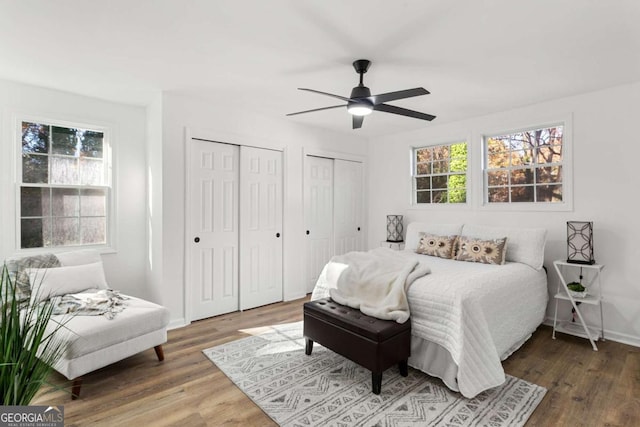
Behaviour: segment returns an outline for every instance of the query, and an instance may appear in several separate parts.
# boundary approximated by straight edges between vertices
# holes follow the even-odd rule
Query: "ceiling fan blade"
[[[344,105],[339,105],[326,107],[309,110],[308,110],[297,112],[286,114],[286,116],[290,116],[307,113],[325,110],[343,107],[346,107],[346,105],[342,104]]]
[[[338,95],[328,93],[312,89],[304,88],[297,88],[300,90],[307,91],[315,93],[332,97],[343,100],[344,101],[349,101],[352,99]]]
[[[385,102],[401,99],[418,96],[430,94],[430,92],[420,86],[419,88],[416,88],[398,91],[381,94],[377,95],[373,95],[367,98],[375,105],[381,104]]]
[[[381,111],[419,119],[430,121],[436,118],[436,116],[407,109],[389,105],[385,104],[378,104],[373,106],[373,109],[377,111]]]
[[[352,116],[353,120],[353,129],[357,129],[362,127],[364,116],[358,116],[354,115]]]

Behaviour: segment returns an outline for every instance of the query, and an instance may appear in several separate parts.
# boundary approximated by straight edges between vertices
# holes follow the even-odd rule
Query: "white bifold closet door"
[[[363,249],[362,230],[363,189],[362,172],[362,163],[358,162],[312,156],[305,156],[305,178],[304,195],[305,201],[306,253],[306,291],[311,292],[324,266],[332,256]]]
[[[348,252],[363,250],[362,229],[363,189],[362,163],[335,159],[334,164],[334,255],[340,255]]]
[[[305,231],[307,240],[306,245],[306,292],[311,292],[323,267],[333,254],[334,250],[333,235],[333,159],[310,156],[306,156],[305,173]]]
[[[239,146],[196,140],[191,140],[190,177],[190,202],[188,207],[190,212],[189,255],[188,273],[191,298],[191,321],[238,310],[239,306],[238,279],[239,219],[238,215],[239,175]]]
[[[283,255],[282,220],[283,201],[282,196],[282,153],[277,151],[242,146],[240,150],[240,299],[240,310],[247,309],[283,300],[283,286],[282,259]]]
[[[238,310],[245,309],[282,300],[282,165],[281,152],[191,139],[189,180],[189,216],[187,277],[190,297],[190,320],[196,320]]]

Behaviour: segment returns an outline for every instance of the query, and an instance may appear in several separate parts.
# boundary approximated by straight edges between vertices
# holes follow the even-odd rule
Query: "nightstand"
[[[405,246],[405,242],[399,242],[381,241],[380,244],[381,247],[386,247],[395,250],[399,250],[397,251],[403,250]]]
[[[555,308],[553,332],[553,340],[557,331],[589,339],[594,351],[598,351],[595,341],[601,338],[604,342],[604,325],[602,308],[601,285],[601,275],[604,265],[594,264],[590,265],[584,264],[569,263],[561,260],[558,260],[553,263],[560,280],[556,293],[554,297],[556,301]],[[581,311],[583,307],[579,307],[583,304],[594,306],[600,311],[600,330],[595,329],[586,324]],[[574,317],[571,321],[561,322],[557,320],[558,314],[558,304],[559,300],[565,300],[570,301],[573,308]],[[587,294],[584,296],[578,296],[569,291],[567,286],[572,280],[568,277],[575,277],[586,289]],[[579,322],[576,322],[575,316],[577,316]]]

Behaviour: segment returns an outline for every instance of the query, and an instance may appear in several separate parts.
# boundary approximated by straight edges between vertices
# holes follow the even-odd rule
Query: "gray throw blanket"
[[[53,314],[58,315],[64,314],[85,315],[103,315],[110,320],[114,319],[116,315],[125,309],[127,297],[120,294],[120,292],[112,289],[100,290],[94,292],[85,292],[73,294],[68,294],[61,296],[57,296],[51,299],[53,303]]]

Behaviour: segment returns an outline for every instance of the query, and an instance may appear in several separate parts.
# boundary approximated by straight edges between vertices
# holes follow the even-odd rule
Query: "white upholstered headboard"
[[[421,232],[443,236],[460,235],[485,239],[507,238],[507,244],[506,261],[519,262],[529,265],[536,269],[541,269],[543,265],[546,240],[546,229],[538,228],[521,228],[499,227],[469,224],[437,224],[418,222],[412,222],[407,227],[405,242],[405,250],[415,251],[418,245]]]

